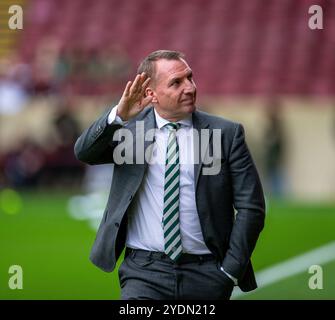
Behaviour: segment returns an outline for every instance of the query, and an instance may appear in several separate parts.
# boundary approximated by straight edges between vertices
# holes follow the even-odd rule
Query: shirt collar
[[[155,109],[154,110],[156,119],[156,123],[159,130],[160,129],[166,125],[166,124],[171,122],[161,117]],[[191,114],[185,118],[181,120],[177,121],[177,123],[181,124],[181,127],[191,127],[192,125],[192,114]]]

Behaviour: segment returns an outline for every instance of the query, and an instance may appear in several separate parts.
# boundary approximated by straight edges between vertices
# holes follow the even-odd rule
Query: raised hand
[[[138,114],[152,101],[152,97],[150,96],[145,97],[145,91],[149,83],[151,78],[147,77],[147,75],[143,72],[142,74],[138,74],[135,78],[133,82],[132,81],[128,81],[122,96],[118,104],[117,109],[117,114],[122,120],[127,121],[134,117]]]

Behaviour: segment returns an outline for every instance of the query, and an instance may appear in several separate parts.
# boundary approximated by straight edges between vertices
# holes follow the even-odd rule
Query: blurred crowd
[[[77,46],[62,48],[55,39],[50,38],[42,41],[32,60],[28,62],[22,61],[18,56],[14,54],[0,60],[0,116],[14,116],[29,106],[29,100],[41,97],[55,97],[60,102],[50,126],[50,136],[47,145],[41,145],[28,136],[23,139],[11,150],[0,150],[0,186],[27,187],[62,185],[70,186],[80,184],[84,168],[75,158],[73,154],[73,145],[81,131],[76,117],[72,111],[71,97],[78,95],[99,95],[103,92],[109,92],[118,95],[129,75],[132,70],[132,66],[125,52],[118,45],[111,45],[102,49]]]
[[[78,46],[63,49],[53,40],[49,40],[38,50],[33,65],[33,86],[31,89],[34,94],[40,94],[58,92],[69,94],[97,95],[111,91],[119,91],[120,87],[129,76],[132,68],[126,53],[120,46],[112,45],[103,48],[85,47]]]
[[[23,138],[12,148],[5,152],[0,152],[0,187],[4,186],[16,188],[28,188],[32,187],[36,188],[45,186],[52,187],[75,187],[80,185],[84,174],[84,166],[75,159],[73,152],[73,145],[80,133],[79,125],[70,108],[65,105],[58,107],[52,120],[48,125],[50,126],[50,133],[48,137],[48,144],[43,144],[39,143],[29,136]]]
[[[0,111],[15,112],[17,109],[8,106],[14,97],[19,103],[29,96],[56,94],[67,95],[79,94],[84,95],[98,95],[102,93],[114,92],[118,92],[124,84],[124,81],[128,79],[132,69],[132,65],[126,53],[121,46],[112,44],[101,48],[95,47],[86,47],[82,45],[62,47],[56,39],[52,38],[48,38],[41,42],[30,62],[20,61],[20,58],[14,54],[0,60]]]

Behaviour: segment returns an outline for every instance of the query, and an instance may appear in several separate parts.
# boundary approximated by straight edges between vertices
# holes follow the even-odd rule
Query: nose
[[[194,82],[189,80],[188,80],[185,86],[184,91],[185,94],[194,94],[195,90],[196,90],[196,86]]]

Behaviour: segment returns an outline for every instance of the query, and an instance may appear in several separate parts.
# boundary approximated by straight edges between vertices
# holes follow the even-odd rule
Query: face
[[[184,59],[176,60],[170,60],[162,59],[155,62],[156,72],[152,86],[148,87],[146,91],[147,95],[152,95],[153,99],[152,102],[156,110],[160,116],[170,121],[178,121],[188,116],[195,110],[196,92],[196,87],[192,75],[192,71]]]

